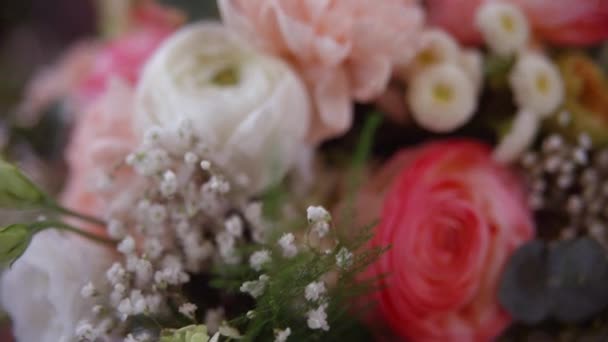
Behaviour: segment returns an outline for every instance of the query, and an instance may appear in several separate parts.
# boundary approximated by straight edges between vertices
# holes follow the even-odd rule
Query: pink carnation
[[[343,133],[352,125],[352,100],[366,102],[376,99],[385,89],[395,66],[405,64],[416,53],[417,35],[423,23],[423,10],[412,0],[386,0],[380,1],[358,0],[338,0],[328,1],[306,0],[219,0],[219,6],[225,23],[241,32],[264,49],[282,57],[293,65],[306,81],[316,106],[317,114],[310,133],[311,140],[317,141]]]

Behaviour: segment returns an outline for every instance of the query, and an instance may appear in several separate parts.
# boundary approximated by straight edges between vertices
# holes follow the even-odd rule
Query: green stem
[[[56,211],[61,214],[74,217],[79,219],[96,225],[105,226],[106,222],[98,218],[77,212],[67,208],[61,206],[56,203],[50,203],[49,208]]]
[[[77,234],[81,236],[96,242],[112,245],[116,245],[116,241],[109,238],[106,238],[93,233],[88,232],[78,228],[72,226],[63,222],[55,221],[41,221],[34,223],[30,224],[29,227],[34,230],[34,234],[41,231],[48,229],[55,229],[62,230]]]

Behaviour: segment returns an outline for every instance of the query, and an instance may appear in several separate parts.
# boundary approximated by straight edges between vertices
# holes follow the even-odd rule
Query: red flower
[[[413,341],[486,341],[496,337],[510,322],[510,316],[498,305],[497,284],[503,266],[514,249],[533,236],[533,223],[516,179],[505,169],[495,163],[487,146],[473,141],[454,140],[427,145],[417,150],[415,155],[406,150],[396,156],[405,168],[397,175],[385,200],[380,222],[372,244],[392,247],[370,269],[372,274],[389,274],[382,281],[383,289],[376,294],[380,313],[398,335]],[[397,164],[390,162],[392,169]]]
[[[504,0],[517,4],[525,13],[536,35],[543,41],[560,45],[576,45],[581,46],[599,43],[608,38],[608,2],[603,0],[586,0],[582,1],[562,0]],[[486,0],[428,0],[428,14],[430,23],[444,29],[452,34],[464,44],[481,44],[481,37],[478,31],[474,26],[474,16],[478,6]]]

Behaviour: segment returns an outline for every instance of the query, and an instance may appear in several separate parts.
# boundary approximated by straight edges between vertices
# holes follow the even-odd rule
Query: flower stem
[[[30,224],[29,227],[34,230],[34,234],[47,229],[53,229],[62,230],[77,234],[93,241],[105,244],[114,245],[116,244],[116,241],[81,229],[59,221],[42,221]]]
[[[106,222],[98,218],[77,212],[67,208],[61,206],[56,203],[52,203],[49,208],[56,211],[61,214],[74,217],[79,219],[96,225],[105,226]]]

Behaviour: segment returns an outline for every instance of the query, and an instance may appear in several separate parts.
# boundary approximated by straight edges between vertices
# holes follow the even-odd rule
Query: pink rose
[[[173,33],[175,29],[183,23],[183,17],[174,10],[162,7],[151,1],[144,1],[139,5],[133,8],[130,14],[131,24],[128,32],[106,43],[104,47],[97,53],[89,72],[80,85],[79,93],[81,98],[86,102],[93,100],[103,92],[112,77],[119,77],[127,81],[130,85],[134,85],[138,79],[144,64],[164,39]]]
[[[371,101],[384,92],[395,65],[405,64],[417,51],[417,35],[423,23],[423,10],[412,0],[385,0],[381,1],[351,0],[318,1],[312,0],[220,0],[219,4],[224,22],[237,30],[269,52],[279,55],[291,63],[301,74],[308,86],[316,107],[317,114],[310,133],[310,139],[317,142],[325,138],[340,135],[350,127],[352,120],[352,100],[363,102]]]
[[[536,35],[543,41],[556,44],[584,46],[599,43],[608,38],[608,2],[599,0],[589,1],[554,0],[504,0],[519,5],[526,15]],[[481,44],[481,36],[475,27],[473,18],[478,7],[482,2],[491,0],[429,0],[427,5],[430,24],[441,27],[452,34],[464,44]]]
[[[371,274],[389,274],[382,281],[382,289],[375,295],[380,314],[398,335],[413,341],[489,341],[496,337],[510,322],[510,316],[499,306],[497,294],[498,281],[504,265],[511,254],[519,245],[532,238],[534,230],[531,215],[526,206],[520,185],[510,173],[492,160],[490,148],[478,142],[461,140],[453,140],[426,145],[413,151],[406,150],[400,153],[388,164],[390,169],[381,172],[382,177],[396,173],[396,178],[382,180],[390,189],[385,199],[380,222],[372,243],[381,246],[393,246],[370,269]],[[401,167],[397,175],[395,167]]]
[[[106,210],[105,196],[114,195],[100,190],[105,175],[113,174],[115,169],[123,162],[125,158],[137,145],[138,141],[132,129],[133,105],[133,89],[126,83],[119,79],[114,79],[110,84],[106,92],[98,97],[78,120],[67,149],[66,157],[70,170],[70,174],[62,198],[62,203],[69,208],[92,215],[102,215]],[[114,189],[126,189],[131,173],[119,172],[112,181]]]

